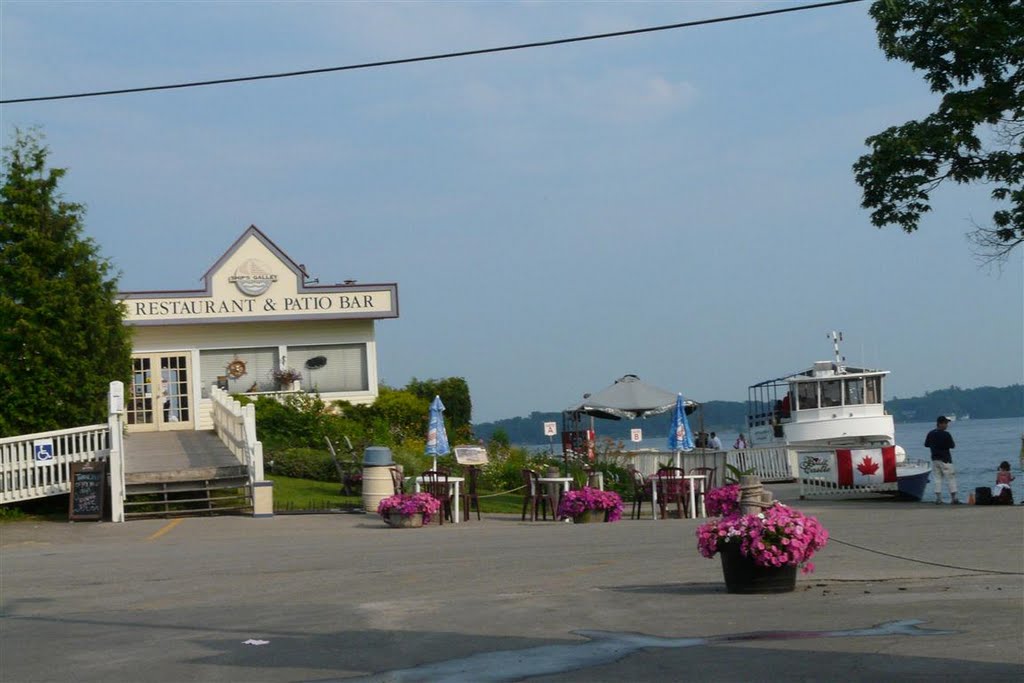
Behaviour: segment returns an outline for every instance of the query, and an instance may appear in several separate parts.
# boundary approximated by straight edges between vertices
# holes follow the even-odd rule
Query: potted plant
[[[430,521],[430,517],[440,511],[441,502],[427,493],[422,492],[408,494],[404,493],[392,495],[381,500],[376,511],[388,525],[397,528],[417,528]]]
[[[584,487],[578,490],[569,491],[563,496],[558,507],[558,517],[567,519],[571,518],[575,523],[594,522],[614,522],[622,518],[623,503],[620,496],[616,493],[589,487]]]
[[[796,573],[799,567],[805,573],[813,571],[814,565],[809,560],[828,542],[828,531],[815,519],[779,502],[774,502],[758,513],[742,514],[739,505],[739,486],[734,484],[709,491],[704,498],[708,514],[721,514],[722,518],[702,524],[696,531],[699,552],[708,559],[720,554],[727,590],[731,593],[767,593],[792,591],[795,587]]]
[[[294,383],[302,379],[302,373],[292,368],[277,368],[271,373],[274,380],[279,388],[287,390],[293,387]]]

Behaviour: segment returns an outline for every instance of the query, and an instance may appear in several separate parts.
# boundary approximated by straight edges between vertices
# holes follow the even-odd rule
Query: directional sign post
[[[557,432],[557,426],[555,422],[544,422],[544,431],[545,435],[549,437],[549,450],[551,455],[554,456],[553,449],[553,437]]]

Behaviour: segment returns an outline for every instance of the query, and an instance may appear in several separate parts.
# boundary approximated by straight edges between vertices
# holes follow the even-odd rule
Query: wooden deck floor
[[[131,474],[158,472],[166,472],[238,466],[239,462],[216,435],[213,430],[207,431],[188,431],[145,433],[135,433],[127,435],[125,439],[125,474]]]

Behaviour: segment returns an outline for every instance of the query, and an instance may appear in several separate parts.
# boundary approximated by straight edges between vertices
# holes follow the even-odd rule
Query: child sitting
[[[1013,504],[1012,490],[1010,484],[1015,478],[1010,471],[1010,465],[1008,461],[1004,461],[1000,463],[996,478],[996,484],[992,489],[992,504]]]

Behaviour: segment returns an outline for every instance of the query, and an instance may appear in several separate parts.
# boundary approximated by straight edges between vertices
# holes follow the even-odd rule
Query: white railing
[[[258,481],[264,481],[264,472],[262,444],[256,439],[255,408],[251,403],[244,406],[224,390],[213,387],[211,393],[214,429],[221,440],[234,455],[242,465],[246,466],[251,487]]]
[[[90,461],[107,461],[110,451],[110,428],[108,423],[88,426],[30,434],[0,439],[0,503],[9,503],[47,496],[70,493],[70,463]],[[38,461],[32,444],[49,440],[52,444],[52,458]]]
[[[719,451],[708,449],[698,449],[680,454],[680,466],[687,470],[697,467],[708,467],[715,468],[717,481],[708,483],[709,487],[725,485],[725,478],[735,479],[736,475],[726,471],[726,465],[732,466],[741,472],[749,472],[756,475],[764,482],[791,481],[795,479],[794,458],[783,446],[774,448],[752,448],[739,450]],[[612,454],[606,459],[613,460],[623,466],[631,464],[645,476],[652,476],[662,464],[673,465],[676,461],[676,453],[668,451],[642,451]]]
[[[123,383],[118,380],[110,383],[108,398],[109,407],[108,426],[110,437],[109,463],[111,499],[111,521],[116,522],[125,522],[124,505],[126,495],[125,474]]]
[[[621,466],[632,465],[635,469],[646,477],[654,475],[662,465],[675,466],[676,460],[676,453],[671,451],[646,451],[632,452],[626,451],[600,458],[613,461]],[[726,452],[707,449],[697,449],[679,454],[679,465],[686,471],[699,467],[712,468],[716,470],[715,476],[716,482],[707,482],[707,487],[712,488],[724,485],[726,474]]]
[[[792,481],[796,476],[793,467],[792,458],[785,447],[765,447],[734,450],[728,451],[727,463],[741,472],[746,472],[750,471],[764,482],[771,482]]]

